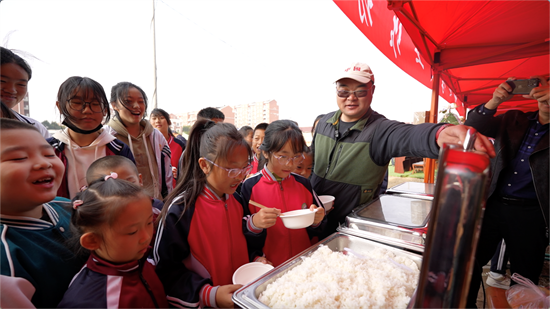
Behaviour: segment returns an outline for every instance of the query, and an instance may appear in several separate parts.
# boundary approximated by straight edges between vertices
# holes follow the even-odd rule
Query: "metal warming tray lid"
[[[423,199],[427,199],[432,200],[435,193],[435,184],[424,183],[414,182],[406,182],[401,184],[400,184],[386,190],[386,194],[396,194],[409,197]]]
[[[373,240],[419,252],[423,252],[429,216],[431,211],[432,201],[425,199],[420,199],[397,195],[390,195],[382,194],[379,198],[372,201],[355,209],[351,214],[347,216],[345,226],[338,227],[338,231],[349,234]]]
[[[413,260],[421,269],[422,260],[422,256],[416,253],[359,237],[338,232],[336,232],[323,240],[300,253],[279,266],[273,269],[254,281],[244,286],[235,292],[232,297],[235,304],[242,308],[254,309],[252,308],[263,309],[269,308],[268,306],[259,301],[259,296],[267,287],[271,283],[285,274],[293,268],[301,264],[303,260],[302,257],[310,256],[318,249],[320,245],[325,245],[333,251],[343,252],[346,247],[360,254],[365,253],[378,247],[382,247],[393,252],[397,255],[403,255]]]

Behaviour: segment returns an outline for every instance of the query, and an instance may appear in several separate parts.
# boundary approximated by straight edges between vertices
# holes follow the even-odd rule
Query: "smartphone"
[[[512,87],[512,91],[511,94],[529,94],[533,88],[537,87],[540,85],[540,81],[537,77],[532,79],[522,79],[505,81]]]

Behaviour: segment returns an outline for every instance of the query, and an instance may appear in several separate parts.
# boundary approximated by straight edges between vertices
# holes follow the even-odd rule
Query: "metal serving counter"
[[[243,308],[253,309],[254,308],[263,309],[270,308],[258,300],[260,295],[268,285],[285,274],[293,268],[303,263],[302,257],[310,256],[318,249],[320,245],[325,245],[332,250],[340,252],[344,251],[344,248],[348,248],[360,254],[365,253],[378,247],[382,247],[392,252],[397,255],[406,256],[415,262],[420,269],[422,261],[422,255],[399,248],[340,232],[336,232],[322,241],[314,245],[287,261],[283,264],[265,274],[251,283],[243,287],[235,292],[232,297],[235,304]]]

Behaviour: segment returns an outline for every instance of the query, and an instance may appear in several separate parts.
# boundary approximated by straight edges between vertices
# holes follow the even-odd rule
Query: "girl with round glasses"
[[[232,293],[243,285],[232,285],[232,275],[241,266],[258,257],[259,261],[267,262],[267,260],[253,252],[261,252],[261,236],[249,230],[245,218],[250,216],[233,195],[251,168],[252,151],[242,136],[232,124],[220,123],[216,124],[207,118],[196,121],[191,130],[181,169],[180,180],[170,195],[166,198],[165,205],[160,216],[154,252],[157,273],[163,283],[171,305],[179,307],[183,304],[187,307],[204,307],[233,308]]]
[[[322,205],[314,192],[308,179],[293,173],[296,167],[304,161],[304,154],[305,142],[301,131],[295,123],[289,120],[280,120],[270,123],[265,132],[265,137],[260,147],[262,155],[260,162],[267,162],[261,171],[247,179],[243,184],[241,189],[242,203],[252,214],[251,225],[259,232],[266,231],[266,236],[263,249],[266,258],[273,262],[273,266],[278,266],[290,258],[311,246],[313,237],[319,236],[326,222],[324,208],[320,207],[316,213],[313,225],[307,228],[299,229],[287,229],[278,215],[283,212],[298,210],[304,207],[313,210]],[[259,210],[254,206],[249,204],[250,199],[273,209],[271,213],[263,209]]]
[[[65,173],[57,195],[68,198],[74,197],[86,184],[86,172],[89,166],[97,159],[110,155],[122,155],[135,162],[132,154],[128,146],[103,129],[103,123],[109,121],[110,115],[109,103],[103,88],[97,81],[87,77],[73,76],[62,83],[58,92],[56,105],[61,115],[61,121],[67,127],[47,140],[54,148],[57,156],[61,159],[65,166]]]

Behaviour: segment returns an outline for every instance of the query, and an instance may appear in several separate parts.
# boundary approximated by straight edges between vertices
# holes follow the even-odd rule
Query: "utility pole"
[[[152,0],[153,4],[153,15],[152,20],[153,40],[153,47],[154,67],[154,83],[153,102],[153,107],[157,109],[157,74],[156,53],[156,40],[155,19],[155,0]]]

